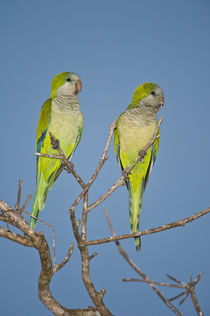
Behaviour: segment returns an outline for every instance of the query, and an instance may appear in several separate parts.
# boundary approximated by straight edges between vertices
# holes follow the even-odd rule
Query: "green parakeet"
[[[162,90],[158,85],[151,83],[144,83],[136,88],[131,103],[125,111],[118,118],[116,122],[116,128],[114,132],[114,140],[115,152],[121,171],[127,168],[137,159],[139,151],[143,150],[151,139],[157,127],[157,114],[163,105],[164,103],[164,95]],[[131,232],[139,232],[139,218],[141,213],[142,197],[144,191],[157,155],[159,143],[159,138],[157,138],[153,144],[148,150],[142,161],[138,162],[126,179],[126,183],[129,193],[129,217]],[[134,238],[137,250],[140,250],[141,242],[139,237]]]
[[[84,119],[78,101],[78,95],[82,88],[80,77],[76,74],[71,72],[65,72],[55,76],[52,81],[50,98],[44,104],[41,110],[40,116],[37,129],[36,144],[36,152],[46,154],[53,154],[58,155],[58,151],[52,148],[51,141],[49,133],[51,132],[54,137],[59,140],[60,146],[66,157],[70,159],[77,146],[80,141],[82,133]],[[37,187],[33,205],[32,214],[33,216],[38,217],[40,212],[44,207],[48,193],[54,182],[60,174],[64,167],[59,159],[51,159],[44,157],[36,156],[36,171]],[[36,220],[31,216],[30,226],[33,230],[36,225]]]

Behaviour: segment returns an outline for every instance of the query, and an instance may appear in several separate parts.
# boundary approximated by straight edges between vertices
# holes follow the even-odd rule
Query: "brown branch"
[[[107,152],[110,144],[115,124],[112,124],[110,128],[108,139],[101,158],[97,167],[93,175],[86,186],[85,186],[83,190],[69,209],[73,232],[79,247],[81,257],[82,265],[82,278],[89,295],[96,307],[100,314],[106,316],[110,316],[112,315],[108,309],[103,302],[103,298],[106,291],[103,289],[99,292],[97,292],[91,280],[90,275],[90,262],[93,256],[89,256],[88,248],[85,244],[87,237],[87,225],[88,203],[88,192],[89,188],[92,184],[97,176],[103,165],[106,159]],[[77,223],[75,215],[75,209],[78,204],[84,196],[81,229],[81,236],[79,230],[79,226]]]
[[[163,286],[177,288],[182,288],[184,287],[180,285],[167,283],[163,282],[151,281],[153,284]],[[124,278],[123,281],[126,282],[140,282],[145,283],[145,280],[144,279],[130,278]]]
[[[186,284],[184,282],[180,281],[174,277],[167,275],[171,280],[179,284],[170,284],[168,283],[151,281],[133,262],[121,246],[119,242],[120,241],[115,241],[116,244],[119,252],[130,265],[142,278],[143,279],[123,279],[123,281],[136,281],[143,282],[149,284],[156,293],[171,310],[177,315],[182,315],[170,302],[173,300],[177,299],[184,295],[184,297],[180,302],[181,305],[190,294],[190,296],[192,301],[195,309],[197,312],[199,316],[203,316],[204,315],[198,302],[195,291],[195,287],[200,280],[202,275],[201,271],[197,277],[196,277],[194,281],[193,281],[191,276],[190,282]],[[176,296],[170,299],[166,299],[164,296],[155,285],[159,285],[161,286],[179,288],[179,289],[183,289],[185,290]],[[104,209],[105,216],[112,234],[115,237],[115,233],[109,217],[107,211]]]
[[[150,285],[151,287],[155,292],[161,299],[175,314],[179,316],[183,316],[183,314],[178,311],[175,306],[172,305],[165,297],[160,291],[146,275],[141,271],[129,257],[120,244],[119,241],[117,241],[115,242],[118,248],[118,251],[122,256],[137,273],[144,279],[146,283]],[[114,237],[115,235],[115,233],[112,225],[107,212],[104,208],[104,210],[105,216],[112,234]]]
[[[200,280],[202,276],[202,272],[200,272],[193,282],[192,277],[190,278],[190,282],[188,283],[187,284],[182,281],[180,281],[177,279],[169,275],[167,275],[170,279],[179,284],[181,288],[186,290],[175,297],[169,300],[173,300],[178,298],[182,295],[185,295],[183,299],[181,300],[179,304],[181,305],[186,299],[189,296],[189,294],[195,309],[197,312],[199,316],[203,316],[204,315],[198,302],[197,297],[195,291],[195,287]]]
[[[101,292],[97,292],[90,278],[90,260],[87,247],[79,247],[81,255],[82,263],[82,278],[86,288],[92,300],[100,314],[100,315],[107,316],[112,316],[111,312],[108,309],[105,305],[103,301],[103,298],[106,291],[105,289],[102,289]]]
[[[32,197],[32,196],[33,195],[29,194],[26,200],[23,205],[19,210],[20,214],[23,212],[24,212],[25,208]]]
[[[75,210],[76,206],[78,205],[80,201],[88,190],[95,180],[103,165],[107,159],[107,157],[106,157],[110,144],[112,137],[113,132],[116,126],[115,120],[111,125],[110,128],[108,137],[107,142],[105,146],[104,150],[97,167],[94,173],[88,183],[83,190],[76,199],[72,205],[69,210],[71,213],[71,210]]]
[[[41,153],[37,152],[33,153],[37,156],[42,157],[53,159],[57,159],[62,160],[62,157],[60,155],[48,154]]]
[[[159,232],[171,229],[179,226],[183,226],[188,223],[193,221],[205,215],[210,212],[210,207],[206,209],[188,217],[165,225],[154,228],[149,229],[136,233],[125,234],[121,235],[104,238],[96,240],[91,240],[86,242],[87,247],[88,246],[93,245],[97,245],[109,242],[114,242],[114,241],[126,239],[150,234]]]
[[[52,266],[52,261],[51,259],[49,247],[47,243],[43,234],[39,232],[40,236],[40,240],[37,240],[37,242],[34,246],[36,247],[39,252],[42,268],[39,279],[38,283],[39,293],[39,297],[40,299],[46,306],[51,312],[58,316],[61,316],[66,315],[71,316],[75,315],[80,316],[83,312],[83,315],[87,315],[91,311],[94,315],[98,315],[98,314],[94,308],[82,309],[84,310],[78,309],[68,309],[63,306],[57,302],[50,292],[49,285],[52,277],[54,273]]]
[[[32,241],[29,238],[25,237],[13,232],[7,230],[2,227],[0,227],[0,236],[15,242],[20,244],[24,246],[31,247],[33,247]]]
[[[68,173],[72,173],[72,174],[80,185],[84,189],[86,185],[85,184],[81,178],[77,173],[74,168],[74,167],[73,163],[68,160],[62,150],[59,143],[59,140],[54,137],[50,131],[50,134],[51,142],[53,149],[54,149],[58,151],[60,155],[37,153],[36,151],[35,155],[42,157],[53,159],[60,159],[63,164],[66,168]]]
[[[53,276],[58,270],[68,262],[72,251],[72,247],[71,246],[67,255],[64,259],[62,263],[57,265],[53,269],[51,256],[49,247],[44,235],[42,232],[36,232],[30,228],[29,224],[25,220],[22,215],[17,212],[11,208],[8,204],[1,200],[0,201],[0,208],[3,214],[0,216],[0,220],[7,222],[21,230],[25,235],[24,237],[20,235],[12,232],[0,227],[0,236],[9,239],[18,243],[25,246],[32,247],[36,248],[39,253],[41,264],[41,271],[38,282],[38,294],[40,299],[43,303],[51,312],[57,316],[100,316],[98,311],[94,307],[89,307],[85,309],[68,309],[58,303],[52,295],[50,289],[50,283]],[[27,214],[29,212],[23,211]]]
[[[54,274],[58,271],[69,261],[74,249],[74,243],[72,242],[68,251],[67,255],[64,259],[60,264],[56,264],[53,269],[53,274]]]
[[[23,181],[21,180],[19,180],[19,185],[18,189],[17,202],[15,206],[16,210],[18,210],[20,206],[21,193],[22,189],[22,185]]]
[[[191,299],[197,312],[199,316],[204,316],[204,314],[201,309],[198,303],[197,297],[195,292],[196,291],[192,290],[191,295]]]
[[[201,271],[194,281],[191,280],[189,283],[185,284],[184,282],[180,281],[173,277],[169,275],[167,275],[170,279],[179,284],[173,284],[162,282],[151,281],[152,284],[161,286],[177,288],[182,289],[184,289],[184,291],[173,297],[168,300],[169,301],[177,300],[179,298],[184,295],[184,298],[180,301],[179,305],[181,305],[186,299],[189,295],[193,303],[194,307],[197,312],[199,316],[203,316],[204,315],[199,304],[196,296],[195,289],[196,284],[200,281],[202,275]],[[122,280],[125,282],[139,282],[148,283],[145,279],[125,278]]]
[[[31,217],[32,217],[39,221],[46,226],[50,228],[54,231],[55,230],[54,227],[49,224],[43,220],[42,220],[39,218],[35,216],[34,216],[30,213],[22,209],[21,208],[21,212],[22,212],[30,216]]]
[[[87,216],[88,200],[88,192],[86,192],[84,196],[83,203],[82,221],[81,228],[81,239],[82,241],[86,241],[87,237]]]
[[[125,176],[121,176],[121,177],[117,179],[115,183],[114,183],[110,189],[108,189],[106,193],[105,193],[95,201],[95,202],[88,206],[88,212],[89,212],[101,203],[113,193],[118,187],[123,185],[125,184],[124,177]]]
[[[108,309],[105,305],[103,301],[103,298],[106,291],[102,288],[101,292],[97,292],[91,280],[90,275],[90,262],[93,257],[92,258],[90,257],[88,252],[88,248],[85,244],[87,236],[87,217],[88,211],[87,213],[88,201],[88,192],[86,192],[84,196],[83,207],[82,217],[81,230],[81,235],[80,237],[79,230],[79,226],[76,221],[75,214],[75,210],[71,208],[70,210],[70,214],[73,232],[77,241],[80,252],[82,265],[82,278],[85,286],[89,295],[96,307],[100,314],[106,316],[110,316],[112,315]]]

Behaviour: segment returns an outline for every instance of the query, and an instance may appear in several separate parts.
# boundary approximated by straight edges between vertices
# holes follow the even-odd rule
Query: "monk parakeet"
[[[60,146],[66,157],[70,159],[78,144],[81,138],[83,127],[83,116],[79,106],[78,95],[82,88],[80,77],[76,74],[71,72],[65,72],[55,76],[52,81],[50,98],[44,104],[41,110],[40,116],[37,129],[36,144],[36,152],[46,154],[51,154],[58,155],[58,151],[52,148],[50,136],[50,132],[59,142]],[[53,159],[37,156],[36,159],[36,171],[37,187],[32,212],[33,216],[38,217],[40,212],[44,207],[48,193],[54,182],[60,174],[64,167],[59,159]],[[36,220],[31,216],[30,226],[33,230],[36,225]]]
[[[114,132],[114,139],[115,153],[121,170],[125,170],[127,168],[135,161],[138,156],[139,151],[143,150],[153,136],[157,126],[157,114],[163,105],[164,103],[164,95],[162,90],[158,85],[151,83],[144,83],[136,88],[131,103],[125,111],[118,118],[116,122],[116,128]],[[139,232],[139,218],[141,213],[142,197],[144,191],[157,155],[159,143],[159,138],[157,138],[153,144],[148,150],[142,161],[138,162],[126,179],[125,178],[127,188],[129,192],[129,216],[131,232]],[[136,249],[139,250],[141,245],[140,237],[135,238]]]

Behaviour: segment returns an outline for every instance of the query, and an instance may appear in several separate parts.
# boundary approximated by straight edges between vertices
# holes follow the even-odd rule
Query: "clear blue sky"
[[[209,134],[210,110],[209,84],[210,80],[210,4],[208,0],[187,0],[183,1],[153,0],[144,1],[134,0],[97,1],[43,0],[0,1],[0,13],[1,113],[0,132],[1,138],[0,197],[13,207],[16,201],[18,179],[23,179],[23,202],[29,193],[35,194],[35,159],[34,152],[37,122],[42,104],[49,97],[51,80],[58,73],[71,70],[82,77],[83,89],[80,95],[80,103],[85,119],[82,139],[73,158],[76,170],[86,182],[92,174],[103,150],[110,125],[127,106],[136,87],[146,81],[158,83],[165,92],[165,105],[160,116],[165,116],[161,129],[160,147],[157,160],[144,196],[141,220],[141,229],[151,228],[188,216],[209,206],[210,170],[209,166],[210,152]],[[122,245],[137,265],[152,279],[166,281],[165,273],[169,273],[186,282],[203,270],[204,275],[197,288],[198,299],[206,315],[210,313],[209,289],[210,279],[210,254],[209,250],[210,234],[210,215],[181,228],[143,237],[141,253],[136,253],[133,240],[122,241]],[[91,275],[97,289],[106,288],[105,302],[114,315],[127,316],[173,315],[147,285],[122,283],[122,277],[137,277],[120,256],[114,243],[90,248],[90,252],[98,251],[98,255],[91,263]],[[40,270],[40,264],[37,252],[0,238],[1,259],[0,264],[1,301],[0,316],[18,315],[43,316],[52,314],[40,303],[37,294],[37,280]],[[61,261],[66,254],[69,244],[73,239],[68,216],[68,208],[81,190],[71,175],[63,173],[50,192],[45,209],[40,217],[56,228],[57,262]],[[94,239],[110,235],[101,207],[107,208],[117,234],[129,233],[128,212],[128,192],[122,187],[88,216],[88,239]],[[84,307],[92,304],[81,283],[80,268],[80,258],[76,247],[70,263],[55,276],[51,284],[52,293],[58,301],[69,308]],[[111,186],[120,174],[114,155],[113,142],[110,148],[108,160],[90,193],[90,203]],[[184,315],[196,315],[189,300],[180,308]],[[52,235],[50,230],[39,223],[37,229],[44,230],[51,245]],[[170,298],[178,292],[166,289],[162,291]],[[32,200],[26,209],[31,212]]]

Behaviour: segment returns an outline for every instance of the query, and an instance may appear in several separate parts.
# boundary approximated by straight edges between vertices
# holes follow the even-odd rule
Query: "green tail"
[[[41,176],[39,183],[38,183],[36,192],[33,205],[32,211],[32,215],[38,218],[39,216],[40,211],[44,208],[46,201],[47,195],[53,183],[53,180],[52,183],[46,182]],[[35,229],[37,220],[36,218],[31,217],[30,223],[30,227],[33,229]]]
[[[131,185],[129,180],[128,190],[129,188],[129,218],[131,230],[132,234],[133,233],[139,232],[139,220],[141,212],[142,198],[142,183],[136,188]],[[139,251],[140,251],[141,245],[141,241],[140,237],[134,237],[134,241],[136,246],[136,250]]]
[[[30,227],[34,230],[36,226],[37,219],[36,219],[32,217],[31,218],[30,223]],[[34,209],[32,212],[33,217],[34,216],[36,216],[38,219],[39,213],[41,211],[37,210],[36,213],[36,215],[33,214],[34,213],[35,213]]]

